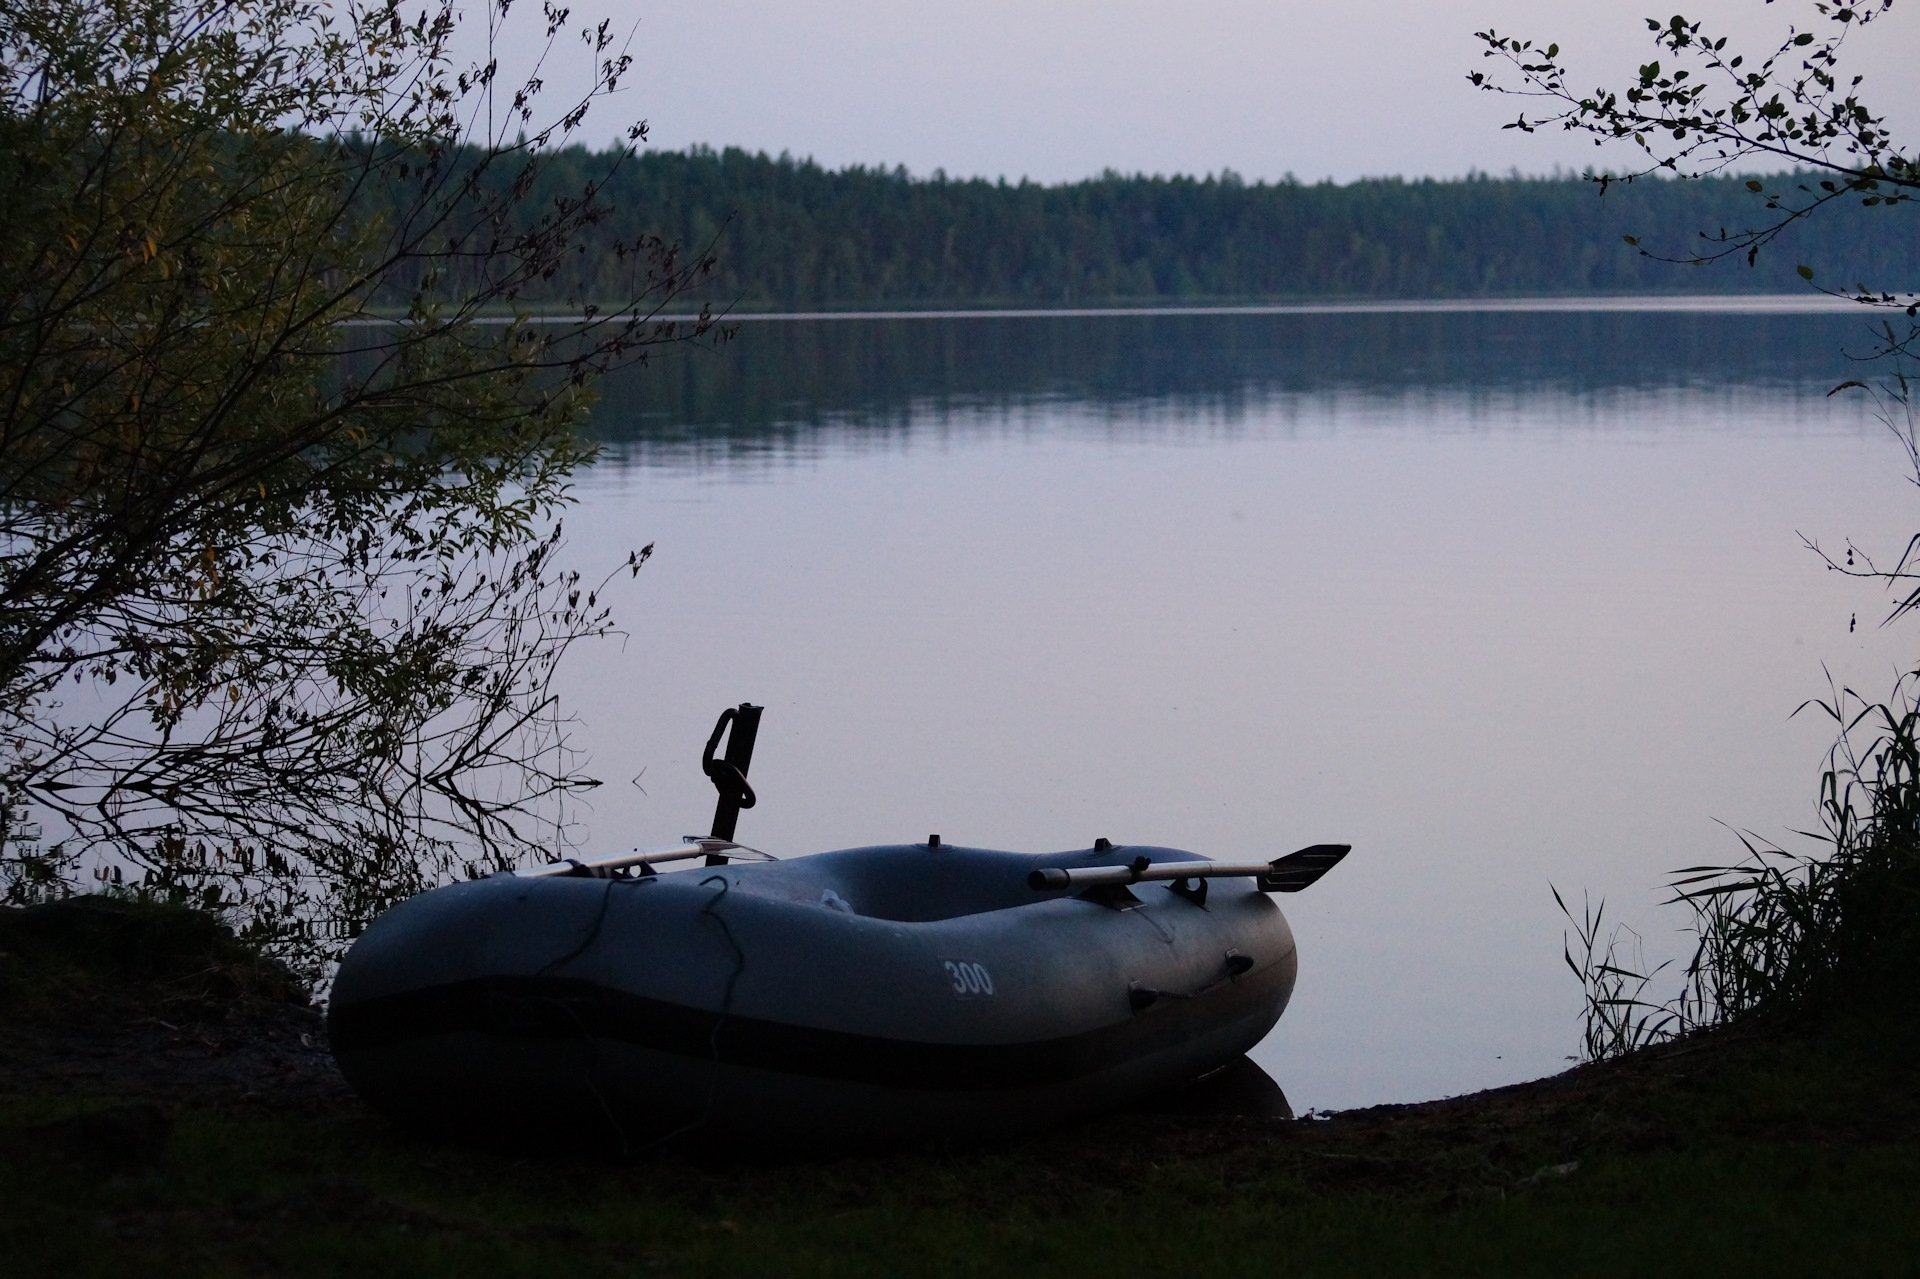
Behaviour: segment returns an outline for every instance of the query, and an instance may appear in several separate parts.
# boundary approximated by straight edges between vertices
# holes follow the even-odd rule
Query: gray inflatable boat
[[[629,1151],[676,1137],[737,1148],[845,1148],[1000,1139],[1115,1107],[1197,1078],[1235,1060],[1269,1032],[1290,999],[1297,963],[1291,930],[1267,894],[1305,887],[1346,854],[1346,846],[1319,845],[1273,862],[1219,863],[1174,849],[1109,845],[1039,856],[928,843],[849,849],[778,862],[725,838],[690,838],[679,846],[453,884],[410,899],[376,919],[343,960],[331,992],[328,1027],[340,1069],[367,1101],[399,1121],[479,1139],[591,1145]]]

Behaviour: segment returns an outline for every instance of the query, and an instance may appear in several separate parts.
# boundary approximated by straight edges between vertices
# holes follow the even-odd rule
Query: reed
[[[1583,910],[1577,917],[1554,887],[1554,899],[1573,927],[1573,936],[1565,939],[1563,954],[1568,967],[1582,983],[1585,999],[1583,1014],[1583,1051],[1587,1060],[1596,1061],[1619,1057],[1674,1036],[1685,1028],[1679,1013],[1667,1003],[1646,998],[1648,990],[1670,961],[1647,971],[1641,936],[1620,924],[1602,940],[1606,905],[1583,898]],[[1580,944],[1577,958],[1574,938]]]
[[[1840,729],[1821,780],[1822,846],[1817,853],[1799,856],[1745,835],[1746,859],[1736,866],[1688,868],[1673,879],[1677,900],[1695,908],[1699,944],[1688,970],[1688,994],[1694,1021],[1721,1022],[1771,1010],[1802,1010],[1885,994],[1920,964],[1920,778],[1920,670],[1902,677],[1888,701],[1870,703],[1849,688],[1808,704],[1833,718]]]
[[[1697,943],[1678,993],[1663,1001],[1649,993],[1667,964],[1647,968],[1637,934],[1620,924],[1603,938],[1605,903],[1587,904],[1577,916],[1555,889],[1555,900],[1573,927],[1563,953],[1585,992],[1583,1047],[1588,1060],[1606,1060],[1692,1032],[1763,1016],[1815,1014],[1904,994],[1920,976],[1920,670],[1902,677],[1887,701],[1870,702],[1846,687],[1806,704],[1833,718],[1839,730],[1822,776],[1819,801],[1824,830],[1801,833],[1815,844],[1809,852],[1795,853],[1748,833],[1738,834],[1746,855],[1735,864],[1690,866],[1673,873],[1671,903],[1690,907]]]

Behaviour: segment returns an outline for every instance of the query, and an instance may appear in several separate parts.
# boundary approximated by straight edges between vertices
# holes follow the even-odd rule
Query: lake
[[[1660,904],[1672,868],[1738,856],[1734,827],[1782,840],[1811,825],[1830,725],[1795,708],[1836,681],[1884,694],[1911,648],[1877,590],[1824,570],[1801,536],[1897,552],[1914,526],[1902,454],[1861,395],[1825,396],[1870,345],[1863,315],[1622,310],[1600,309],[765,320],[719,351],[680,350],[610,384],[594,419],[608,453],[583,479],[568,523],[572,560],[589,571],[652,542],[654,559],[612,597],[627,637],[577,649],[560,684],[591,772],[607,780],[580,817],[587,851],[602,854],[706,830],[713,799],[697,757],[719,710],[747,699],[766,706],[740,839],[782,856],[922,839],[1035,852],[1087,846],[1096,836],[1236,858],[1271,857],[1317,841],[1352,843],[1349,859],[1308,892],[1280,899],[1300,942],[1300,983],[1282,1024],[1255,1053],[1299,1110],[1421,1100],[1561,1070],[1578,1047],[1580,990],[1560,959],[1565,922],[1549,893],[1591,894],[1641,931],[1650,960],[1685,955],[1684,913]]]

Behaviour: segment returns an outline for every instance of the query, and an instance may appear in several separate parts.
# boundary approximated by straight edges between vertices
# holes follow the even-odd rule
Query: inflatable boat
[[[1285,1008],[1296,978],[1295,941],[1269,894],[1305,888],[1347,853],[1346,845],[1317,845],[1273,861],[1219,862],[1174,849],[1110,843],[1040,856],[927,842],[843,850],[783,860],[733,842],[730,816],[719,834],[593,861],[569,861],[428,891],[376,918],[339,966],[327,1014],[334,1053],[346,1078],[373,1106],[411,1125],[514,1142],[583,1144],[628,1151],[680,1137],[739,1148],[846,1148],[994,1140],[1109,1109],[1197,1078],[1234,1061],[1267,1034]],[[743,767],[716,770],[709,742],[708,773],[722,772],[722,809],[752,805]]]

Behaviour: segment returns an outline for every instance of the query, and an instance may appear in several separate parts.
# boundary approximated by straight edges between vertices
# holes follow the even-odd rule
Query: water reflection
[[[1093,430],[1214,428],[1269,414],[1275,405],[1338,394],[1350,401],[1426,401],[1483,406],[1543,392],[1626,402],[1618,421],[1630,422],[1633,397],[1676,387],[1817,397],[1847,373],[1842,349],[1871,350],[1871,340],[1860,314],[1398,313],[825,320],[751,323],[722,351],[685,348],[661,352],[649,366],[606,381],[593,424],[619,461],[655,464],[801,453],[895,439],[909,427],[938,430],[960,421],[988,430],[1070,405],[1073,419]]]
[[[1575,1049],[1577,994],[1559,962],[1562,925],[1547,888],[1592,889],[1641,926],[1656,960],[1684,946],[1658,908],[1662,873],[1736,851],[1720,820],[1778,837],[1811,821],[1825,729],[1790,711],[1832,676],[1862,689],[1884,688],[1904,650],[1901,635],[1868,625],[1882,601],[1819,569],[1797,535],[1903,546],[1910,498],[1897,453],[1856,400],[1823,394],[1850,371],[1838,348],[1866,335],[1855,317],[1442,315],[756,324],[718,358],[696,353],[615,387],[597,420],[623,461],[587,474],[568,526],[582,568],[614,564],[648,541],[656,556],[614,601],[628,638],[581,654],[561,686],[601,787],[584,817],[590,853],[663,842],[703,826],[713,801],[697,757],[718,708],[746,700],[766,705],[742,839],[783,855],[926,838],[1035,852],[1086,846],[1096,836],[1246,858],[1329,840],[1356,850],[1327,880],[1283,903],[1302,949],[1295,1004],[1255,1057],[1300,1110],[1417,1099],[1547,1074]]]

